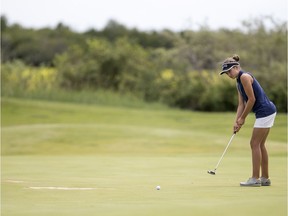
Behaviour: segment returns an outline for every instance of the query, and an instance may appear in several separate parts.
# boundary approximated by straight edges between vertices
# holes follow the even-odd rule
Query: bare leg
[[[267,179],[269,178],[269,174],[268,163],[269,162],[268,157],[268,153],[266,148],[265,145],[266,140],[270,131],[269,127],[264,137],[263,138],[262,142],[260,144],[261,152],[262,156],[261,169],[262,175],[260,176],[267,178]]]
[[[260,176],[260,168],[262,164],[262,159],[263,161],[264,169],[262,172],[264,171],[263,175],[266,174],[264,175],[268,174],[268,157],[267,151],[265,147],[265,142],[270,130],[269,128],[254,128],[250,143],[252,154],[252,165],[253,169],[252,173],[252,177],[258,179]],[[264,172],[266,172],[267,170],[267,173]],[[263,156],[262,154],[263,152]]]

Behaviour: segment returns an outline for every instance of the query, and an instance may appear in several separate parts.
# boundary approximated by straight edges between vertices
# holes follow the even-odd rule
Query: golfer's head
[[[239,62],[240,58],[239,56],[235,54],[234,56],[233,54],[233,56],[226,59],[224,61],[222,64],[222,72],[221,70],[220,75],[224,74],[224,73],[228,74],[232,68],[238,67],[236,68],[240,67],[240,63]]]

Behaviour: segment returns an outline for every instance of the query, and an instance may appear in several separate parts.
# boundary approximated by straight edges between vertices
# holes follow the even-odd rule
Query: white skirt
[[[276,116],[276,111],[275,113],[266,117],[256,119],[254,126],[254,128],[270,128],[274,125],[274,121]]]

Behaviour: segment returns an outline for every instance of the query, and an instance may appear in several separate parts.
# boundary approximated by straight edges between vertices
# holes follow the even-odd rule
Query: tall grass
[[[40,89],[36,91],[14,91],[13,94],[4,94],[4,97],[9,97],[29,99],[44,100],[48,101],[67,102],[85,104],[89,104],[109,106],[128,107],[136,108],[163,109],[167,109],[167,106],[159,102],[149,103],[142,100],[131,94],[122,94],[106,90],[83,90],[79,91],[71,90],[67,90],[56,88],[49,90],[44,90]]]

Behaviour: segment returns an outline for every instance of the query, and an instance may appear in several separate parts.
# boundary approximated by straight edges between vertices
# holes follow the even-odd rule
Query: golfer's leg
[[[261,165],[261,171],[262,175],[260,176],[267,178],[268,180],[269,176],[269,169],[268,162],[269,162],[267,149],[266,148],[265,143],[270,131],[270,128],[267,128],[266,133],[263,138],[262,142],[260,144],[262,158]]]
[[[265,137],[266,140],[267,134],[267,128],[254,128],[253,131],[250,143],[252,154],[252,177],[258,179],[260,176],[260,170],[262,158],[262,154],[260,146]]]

